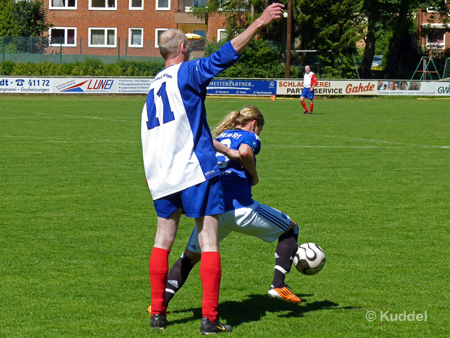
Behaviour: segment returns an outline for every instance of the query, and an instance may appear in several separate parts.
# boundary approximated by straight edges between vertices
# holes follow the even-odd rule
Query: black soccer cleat
[[[151,317],[150,324],[151,328],[163,330],[165,330],[166,325],[167,323],[166,316],[159,314],[155,314]]]
[[[201,326],[200,331],[202,335],[214,334],[216,333],[227,332],[231,332],[233,328],[229,325],[222,324],[219,320],[220,319],[216,319],[213,323],[208,318],[204,317],[203,317],[201,322]]]
[[[308,112],[309,111],[305,110],[304,109],[303,114],[307,114]]]

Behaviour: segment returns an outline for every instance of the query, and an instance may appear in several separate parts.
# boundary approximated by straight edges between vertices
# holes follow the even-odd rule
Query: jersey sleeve
[[[224,45],[217,51],[208,57],[199,59],[200,60],[191,61],[189,66],[193,68],[190,73],[193,75],[191,79],[193,84],[197,88],[199,92],[206,89],[213,77],[217,75],[224,70],[231,66],[239,59],[240,55],[234,48],[230,41]]]
[[[315,74],[313,74],[311,80],[311,86],[315,86],[317,84],[318,80]]]
[[[248,133],[244,139],[242,140],[241,144],[245,144],[251,147],[253,152],[255,155],[259,154],[259,153],[261,149],[261,143],[260,139],[257,135],[252,133]]]

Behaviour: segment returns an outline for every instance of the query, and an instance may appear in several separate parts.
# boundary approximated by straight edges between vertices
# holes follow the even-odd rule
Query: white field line
[[[418,145],[412,145],[405,144],[401,145],[397,145],[387,146],[389,145],[381,146],[335,146],[313,145],[291,145],[285,144],[287,145],[264,145],[264,147],[271,148],[333,148],[366,149],[389,148],[433,148],[450,149],[450,146],[438,146]]]
[[[103,120],[117,122],[130,122],[134,123],[137,121],[133,120],[137,117],[123,117],[111,118],[107,118],[92,116],[84,116],[64,115],[60,115],[56,116],[42,116],[34,117],[34,118],[47,119],[61,119],[65,118],[76,119],[86,119]],[[9,120],[26,119],[28,120],[33,118],[32,116],[16,116],[12,117],[0,117],[1,120]],[[141,114],[139,112],[139,122],[140,120],[140,116]],[[43,114],[38,114],[41,115]],[[133,119],[132,121],[130,120]]]
[[[65,138],[51,137],[30,136],[18,135],[0,135],[0,137],[9,138],[31,139],[40,140],[45,140],[50,142],[71,143],[87,143],[104,142],[125,143],[140,143],[140,141],[131,141],[119,140],[99,139],[85,140],[73,139],[69,140]]]
[[[389,148],[433,148],[450,149],[450,146],[437,146],[427,145],[407,144],[384,141],[370,140],[365,140],[367,141],[384,143],[386,145],[351,146],[341,145],[343,146],[335,145],[306,145],[284,144],[266,144],[262,147],[273,148],[331,148],[366,149]],[[138,140],[134,141],[116,140],[104,139],[82,140],[78,140],[74,139],[70,140],[64,138],[46,137],[35,136],[13,135],[0,135],[0,137],[9,138],[34,139],[39,140],[46,140],[51,142],[72,143],[88,143],[103,142],[126,143],[141,143]],[[362,141],[365,139],[356,139]]]
[[[388,141],[382,140],[368,139],[351,137],[332,135],[313,135],[301,134],[302,136],[309,137],[317,137],[334,138],[338,138],[346,140],[354,141],[358,141],[378,143],[400,147],[408,147],[437,148],[441,148],[445,149],[450,148],[450,146],[437,146],[418,144],[412,144],[397,142]],[[299,145],[289,145],[287,144],[282,146],[284,147],[299,148],[303,147],[308,148],[327,148],[325,147],[334,148],[379,148],[382,146],[323,146],[317,145],[319,146]],[[264,145],[267,147],[280,147],[280,145]]]

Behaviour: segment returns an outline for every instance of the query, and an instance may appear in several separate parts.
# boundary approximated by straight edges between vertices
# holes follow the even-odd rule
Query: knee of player
[[[186,257],[194,264],[198,263],[201,259],[201,254],[193,252],[186,248],[182,256],[183,259],[183,256]]]

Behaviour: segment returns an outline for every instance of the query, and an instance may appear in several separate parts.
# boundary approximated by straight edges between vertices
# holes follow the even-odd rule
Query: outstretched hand
[[[279,19],[284,16],[283,15],[284,11],[283,12],[284,5],[280,3],[273,3],[265,9],[263,13],[258,20],[261,20],[261,24],[264,26],[268,25],[274,21]]]

